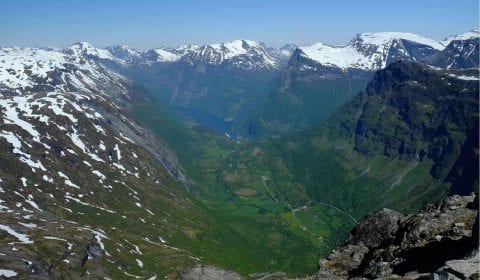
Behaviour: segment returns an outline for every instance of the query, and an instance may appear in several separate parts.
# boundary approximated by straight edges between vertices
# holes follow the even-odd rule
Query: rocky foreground
[[[330,254],[327,258],[319,261],[319,269],[316,275],[305,278],[308,279],[325,279],[329,280],[350,279],[479,279],[479,233],[478,196],[454,196],[448,197],[436,205],[429,205],[416,214],[407,216],[389,209],[383,209],[374,214],[368,216],[355,227],[344,245]],[[227,279],[236,280],[245,278],[236,273],[205,265],[197,265],[186,270],[179,275],[179,279],[191,280],[210,279]],[[247,278],[260,279],[285,279],[280,273],[273,274],[252,275]]]
[[[319,262],[319,270],[314,279],[346,279],[350,278],[359,279],[478,279],[479,274],[478,261],[478,197],[470,196],[453,196],[445,198],[440,204],[425,207],[419,214],[405,216],[390,209],[383,209],[376,213],[365,218],[351,233],[350,237],[344,246],[335,251],[325,259]]]

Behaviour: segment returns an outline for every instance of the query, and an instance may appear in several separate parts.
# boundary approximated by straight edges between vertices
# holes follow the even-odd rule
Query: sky
[[[191,43],[202,44],[222,42],[240,38],[261,41],[272,46],[279,46],[285,43],[293,43],[302,46],[320,42],[336,45],[346,43],[356,34],[364,32],[399,31],[415,33],[439,40],[451,35],[479,28],[479,0],[338,0],[332,1],[310,0],[176,0],[138,0],[134,1],[118,0],[16,0],[14,1],[3,1],[0,10],[0,46],[50,46],[65,47],[79,41],[86,41],[98,47],[103,47],[116,44],[132,46],[141,49],[145,49],[163,46],[177,46]]]

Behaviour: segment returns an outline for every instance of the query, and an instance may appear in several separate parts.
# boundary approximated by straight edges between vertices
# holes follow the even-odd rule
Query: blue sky
[[[134,1],[110,0],[29,0],[17,0],[15,1],[2,1],[0,12],[0,46],[67,46],[77,41],[87,41],[97,46],[102,47],[114,44],[125,44],[140,48],[151,48],[161,46],[175,46],[188,43],[198,44],[219,42],[240,38],[263,41],[270,45],[276,46],[289,42],[305,45],[316,42],[339,44],[346,42],[357,33],[385,31],[408,31],[436,39],[442,39],[448,35],[467,31],[478,27],[479,0],[402,0],[398,1],[378,0],[340,0],[332,1],[310,0],[220,0],[176,0],[158,1],[138,0]]]

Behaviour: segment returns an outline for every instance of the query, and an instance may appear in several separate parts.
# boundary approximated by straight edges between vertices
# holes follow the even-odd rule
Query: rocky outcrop
[[[376,213],[367,217],[358,225],[354,228],[348,242],[352,244],[357,245],[363,244],[364,246],[371,247],[377,247],[386,240],[392,239],[395,237],[394,235],[398,229],[400,220],[404,217],[402,214],[392,210],[388,209],[382,209]]]
[[[178,278],[180,280],[240,280],[245,279],[241,275],[235,272],[230,271],[221,269],[214,266],[198,264],[194,266],[181,272]]]
[[[417,214],[404,216],[394,211],[386,209],[381,210],[375,214],[368,216],[352,231],[351,235],[344,246],[333,252],[326,259],[320,260],[316,279],[447,279],[478,279],[479,272],[478,233],[478,200],[473,196],[453,196],[446,198],[437,205],[429,205]]]

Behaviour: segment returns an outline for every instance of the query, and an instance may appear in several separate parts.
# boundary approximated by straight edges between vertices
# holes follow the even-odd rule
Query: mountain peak
[[[420,35],[407,32],[376,32],[374,33],[362,33],[357,35],[350,43],[355,43],[360,41],[365,44],[378,45],[390,44],[395,40],[406,40],[424,45],[426,45],[438,50],[442,50],[444,48],[443,45],[436,41],[422,36]]]
[[[298,47],[296,44],[288,43],[279,48],[280,51],[284,56],[289,57],[291,56],[295,49],[299,48]]]
[[[113,60],[114,58],[111,53],[107,50],[105,49],[95,48],[94,46],[87,42],[83,41],[84,42],[77,42],[75,43],[65,51],[68,53],[81,56],[88,56],[97,57],[101,59],[106,59]]]
[[[466,32],[448,36],[448,37],[444,39],[441,43],[445,46],[447,46],[451,41],[462,40],[467,40],[471,39],[480,38],[480,31],[477,29],[473,29],[473,30]]]
[[[385,67],[390,62],[402,59],[417,61],[423,59],[433,52],[445,49],[444,45],[436,41],[416,34],[405,32],[377,32],[375,33],[365,33],[357,34],[347,45],[332,46],[322,43],[316,43],[308,47],[300,47],[301,55],[322,65],[332,67],[337,67],[343,69],[353,68],[371,71],[381,69]]]

